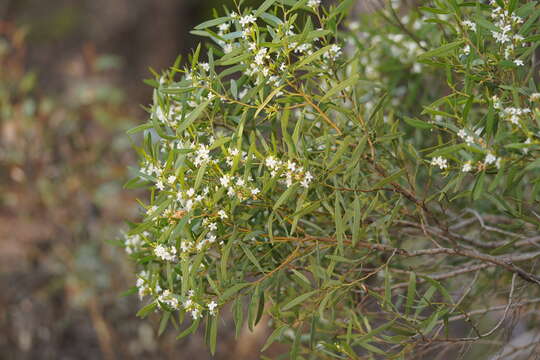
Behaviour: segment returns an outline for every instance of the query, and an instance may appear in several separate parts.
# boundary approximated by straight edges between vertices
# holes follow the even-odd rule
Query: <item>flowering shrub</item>
[[[290,344],[290,358],[357,358],[368,353],[375,358],[404,358],[426,348],[426,344],[454,345],[496,336],[510,311],[536,304],[540,281],[532,260],[538,257],[539,195],[539,94],[536,88],[535,48],[540,40],[537,21],[540,11],[536,2],[495,0],[490,2],[432,1],[415,8],[399,7],[399,1],[354,20],[347,18],[355,2],[346,0],[326,9],[319,1],[266,0],[256,10],[241,7],[200,25],[192,32],[210,39],[206,54],[198,47],[185,67],[180,61],[150,82],[155,87],[149,121],[130,132],[144,132],[143,144],[137,148],[141,160],[140,169],[126,186],[150,188],[150,199],[143,204],[144,220],[132,226],[125,243],[127,252],[142,266],[135,289],[145,304],[139,313],[142,317],[156,310],[162,314],[161,329],[187,321],[179,336],[186,336],[204,322],[210,348],[215,351],[219,316],[230,305],[238,332],[245,321],[251,329],[263,318],[272,331],[264,348],[276,341]],[[476,316],[505,309],[496,326],[486,331]],[[466,334],[450,326],[463,318],[471,322]],[[493,299],[507,301],[502,309]]]

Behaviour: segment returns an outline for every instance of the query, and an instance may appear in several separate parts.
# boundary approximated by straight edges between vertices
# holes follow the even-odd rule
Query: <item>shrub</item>
[[[346,19],[355,2],[347,0],[325,9],[319,1],[267,0],[255,9],[239,7],[196,27],[193,33],[209,38],[206,53],[199,46],[183,68],[180,60],[149,83],[155,87],[149,121],[130,132],[144,131],[144,138],[139,148],[140,168],[127,186],[149,188],[149,201],[141,203],[145,220],[133,225],[125,242],[127,251],[141,266],[135,289],[146,304],[139,313],[142,317],[157,309],[162,313],[161,332],[171,320],[176,326],[188,319],[179,337],[187,335],[204,323],[210,349],[215,351],[219,317],[229,303],[238,332],[246,321],[251,330],[263,317],[273,330],[264,348],[276,341],[290,344],[289,358],[358,358],[369,353],[374,358],[404,358],[427,351],[500,336],[511,311],[536,304],[540,282],[533,259],[538,258],[539,192],[538,170],[539,118],[535,60],[539,10],[536,2],[495,0],[490,2],[428,1],[422,6],[396,8],[396,2],[354,20]],[[504,310],[495,324],[480,322],[478,315]],[[465,319],[469,322],[464,331],[451,325]]]

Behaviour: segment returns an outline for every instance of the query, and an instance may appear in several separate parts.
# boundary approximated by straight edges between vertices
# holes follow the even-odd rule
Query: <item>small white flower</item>
[[[156,187],[160,190],[164,190],[164,183],[160,180],[156,183]]]
[[[535,93],[531,94],[530,99],[531,102],[538,101],[540,100],[540,93],[536,92],[538,93]]]
[[[322,0],[309,0],[307,4],[307,6],[311,7],[312,8],[316,8],[320,5],[321,1]]]
[[[199,64],[202,69],[206,71],[209,71],[210,67],[208,63],[201,63]]]
[[[170,176],[169,176],[167,180],[169,184],[172,184],[170,185],[174,184],[175,180],[176,182],[176,176],[172,175]]]
[[[227,54],[232,52],[233,48],[232,44],[225,44],[223,48],[224,52]]]
[[[260,190],[257,188],[255,188],[251,190],[251,194],[255,196],[260,193]]]
[[[267,157],[265,162],[267,167],[273,170],[277,168],[279,164],[278,160],[277,160],[272,156],[268,156],[270,157]]]
[[[463,25],[467,28],[474,32],[476,32],[477,29],[476,24],[468,20],[464,20],[466,21],[463,21]]]
[[[163,260],[168,261],[174,261],[176,258],[176,248],[174,247],[167,248],[162,245],[158,245],[154,250],[155,255]]]
[[[432,159],[431,164],[433,166],[437,166],[441,169],[445,169],[449,166],[448,165],[447,159],[445,159],[442,157],[436,157]]]
[[[201,317],[200,310],[197,308],[193,308],[195,309],[191,310],[191,314],[193,319],[196,320]]]
[[[223,221],[223,219],[227,219],[228,217],[225,211],[224,210],[220,210],[219,212],[218,210],[218,215]]]
[[[524,62],[523,61],[519,59],[515,59],[514,62],[515,65],[518,66],[524,66]]]
[[[472,171],[472,163],[471,161],[467,161],[463,166],[462,168],[462,172],[468,172]]]
[[[194,188],[190,188],[190,189],[186,191],[186,195],[189,197],[193,197],[195,193],[195,189]]]
[[[214,315],[215,313],[215,309],[216,309],[218,305],[215,301],[211,301],[213,302],[210,302],[207,306],[209,310],[210,314]]]
[[[491,153],[488,153],[485,158],[484,162],[487,166],[488,165],[495,163],[497,161],[497,157]]]
[[[230,23],[226,22],[221,24],[218,27],[219,30],[223,32],[228,31],[230,27]]]
[[[254,23],[256,22],[256,18],[252,15],[250,14],[240,18],[239,22],[242,27],[244,27],[249,24]]]
[[[226,174],[221,177],[220,182],[223,187],[225,187],[229,186],[231,180],[231,176]]]

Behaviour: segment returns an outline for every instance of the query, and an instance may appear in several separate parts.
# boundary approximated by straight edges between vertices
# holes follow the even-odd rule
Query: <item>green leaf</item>
[[[228,21],[232,19],[229,17],[220,17],[218,18],[206,21],[196,26],[194,29],[199,30],[205,29],[211,27],[219,25]]]
[[[282,308],[282,311],[286,311],[298,305],[306,300],[318,292],[320,290],[315,290],[310,292],[302,294],[289,302]]]
[[[417,57],[419,61],[435,57],[441,57],[446,56],[450,54],[455,50],[460,47],[464,44],[464,40],[461,40],[449,43],[448,43],[437,48],[426,52]]]
[[[430,129],[434,126],[432,124],[425,122],[416,118],[409,118],[411,117],[404,116],[404,120],[407,124],[416,128],[422,129],[423,130]]]
[[[218,321],[218,317],[216,316],[211,316],[210,319],[210,330],[209,335],[210,351],[213,357],[215,355],[216,349],[217,339]]]
[[[261,350],[261,352],[265,351],[271,344],[281,337],[283,333],[288,327],[287,325],[282,325],[274,330],[267,339]]]
[[[409,314],[411,310],[416,294],[416,274],[413,272],[411,272],[407,291],[406,310],[406,314]]]
[[[261,5],[256,11],[254,14],[255,17],[259,17],[262,14],[273,5],[276,1],[277,0],[266,0]]]
[[[244,244],[240,244],[241,247],[244,252],[248,258],[257,268],[260,272],[264,274],[265,272],[257,259],[248,247]]]
[[[153,127],[153,125],[149,123],[145,123],[129,130],[126,132],[128,135],[132,135],[141,131],[143,131],[149,129]]]
[[[193,321],[191,325],[177,336],[176,338],[177,340],[182,338],[194,332],[198,327],[200,323],[201,319],[199,317],[197,320]]]
[[[484,190],[485,172],[482,172],[477,178],[472,191],[472,197],[473,201],[480,199]]]
[[[162,335],[166,328],[171,317],[171,312],[167,311],[163,314],[163,315],[160,321],[160,323],[158,332],[158,336]]]
[[[400,178],[406,173],[406,169],[401,169],[395,172],[391,175],[375,184],[373,187],[374,188],[379,188],[384,186],[390,183],[394,182]]]
[[[250,283],[238,283],[229,288],[224,291],[220,298],[220,302],[224,302],[241,290],[246,287],[252,284]]]
[[[273,211],[275,212],[284,202],[296,192],[299,187],[299,183],[295,183],[286,190],[278,199],[275,203],[273,207]]]
[[[145,317],[157,307],[157,303],[155,302],[153,302],[145,306],[138,311],[136,315],[138,317],[144,318]]]
[[[354,84],[358,81],[359,75],[360,74],[356,74],[352,76],[339,83],[334,86],[328,91],[326,93],[320,100],[320,102],[324,102],[330,98],[336,93]]]
[[[181,124],[177,129],[177,133],[179,133],[188,128],[203,112],[209,104],[210,104],[211,100],[206,100],[206,101],[202,103],[196,108],[185,118]]]

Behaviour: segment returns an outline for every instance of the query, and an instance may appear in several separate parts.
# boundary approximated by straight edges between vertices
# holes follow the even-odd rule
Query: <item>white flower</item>
[[[485,158],[484,162],[487,166],[488,165],[495,163],[498,160],[496,156],[491,153],[488,153]]]
[[[169,247],[168,249],[162,245],[158,245],[154,250],[155,255],[163,260],[168,261],[174,261],[176,258],[176,248],[174,247]]]
[[[217,238],[215,234],[211,233],[210,232],[207,236],[206,241],[210,242],[208,243],[213,243],[215,242]]]
[[[218,216],[222,219],[227,219],[228,217],[225,211],[224,210],[220,210],[219,212],[218,210]]]
[[[126,253],[131,254],[137,251],[140,247],[142,243],[142,240],[139,234],[135,234],[137,235],[130,236],[126,236],[125,241],[125,249]]]
[[[433,166],[437,166],[441,169],[446,169],[448,166],[447,159],[445,159],[442,157],[436,157],[432,159],[431,164]]]
[[[176,180],[176,176],[172,175],[167,178],[168,183],[172,185]]]
[[[502,105],[498,96],[494,95],[492,98],[494,108],[499,110],[502,109]]]
[[[273,156],[268,156],[270,157],[267,157],[265,162],[267,167],[268,167],[273,170],[277,168],[279,164],[279,161],[274,158]]]
[[[268,58],[267,51],[269,50],[266,48],[263,48],[259,49],[255,57],[254,61],[256,65],[262,66],[264,63],[264,59]]]
[[[195,193],[195,189],[193,188],[191,188],[186,191],[186,195],[189,197],[193,197]]]
[[[260,190],[257,188],[255,188],[251,190],[251,194],[255,196],[260,193]]]
[[[240,18],[239,22],[242,27],[244,27],[249,24],[254,23],[256,22],[256,18],[252,15],[250,14]]]
[[[531,102],[538,101],[540,100],[540,93],[536,92],[538,93],[535,93],[531,94],[530,99]]]
[[[325,58],[331,58],[332,60],[336,60],[342,54],[342,50],[340,46],[336,44],[333,44],[330,48],[323,56]]]
[[[312,7],[310,8],[315,8],[319,6],[321,2],[321,0],[309,0],[307,4],[307,6]]]
[[[215,301],[211,301],[213,302],[210,302],[207,306],[209,310],[210,314],[214,315],[215,313],[215,309],[216,309],[218,305]]]
[[[463,54],[465,55],[469,55],[470,53],[470,46],[468,43],[463,49]]]
[[[227,54],[231,52],[232,52],[233,48],[232,44],[225,44],[223,48],[224,52]]]
[[[202,69],[206,71],[209,71],[210,67],[208,63],[201,63],[199,64]]]
[[[519,59],[515,59],[514,62],[515,65],[518,66],[524,66],[524,62],[523,61]]]
[[[463,21],[463,25],[467,28],[474,32],[476,32],[477,29],[476,24],[468,20],[464,20],[466,21]]]
[[[472,171],[472,162],[470,161],[468,161],[463,165],[462,170],[464,172],[468,172]]]
[[[223,32],[228,31],[230,27],[230,23],[225,22],[225,23],[220,24],[218,27],[219,30]]]
[[[210,149],[205,145],[204,144],[200,144],[195,154],[194,165],[199,166],[210,161],[211,159],[210,153]]]
[[[231,180],[231,176],[226,174],[221,177],[220,182],[223,187],[225,187],[229,186]]]
[[[196,320],[201,317],[200,310],[197,308],[193,308],[195,309],[191,310],[191,314],[193,319]]]
[[[292,161],[288,161],[287,165],[287,169],[290,171],[295,171],[296,169],[296,163],[295,163]]]
[[[159,180],[158,182],[157,180],[156,187],[160,190],[164,190],[164,185],[163,181]]]
[[[304,174],[304,178],[301,182],[301,184],[304,188],[308,188],[309,186],[309,185],[313,179],[313,178],[312,174],[309,171]]]

